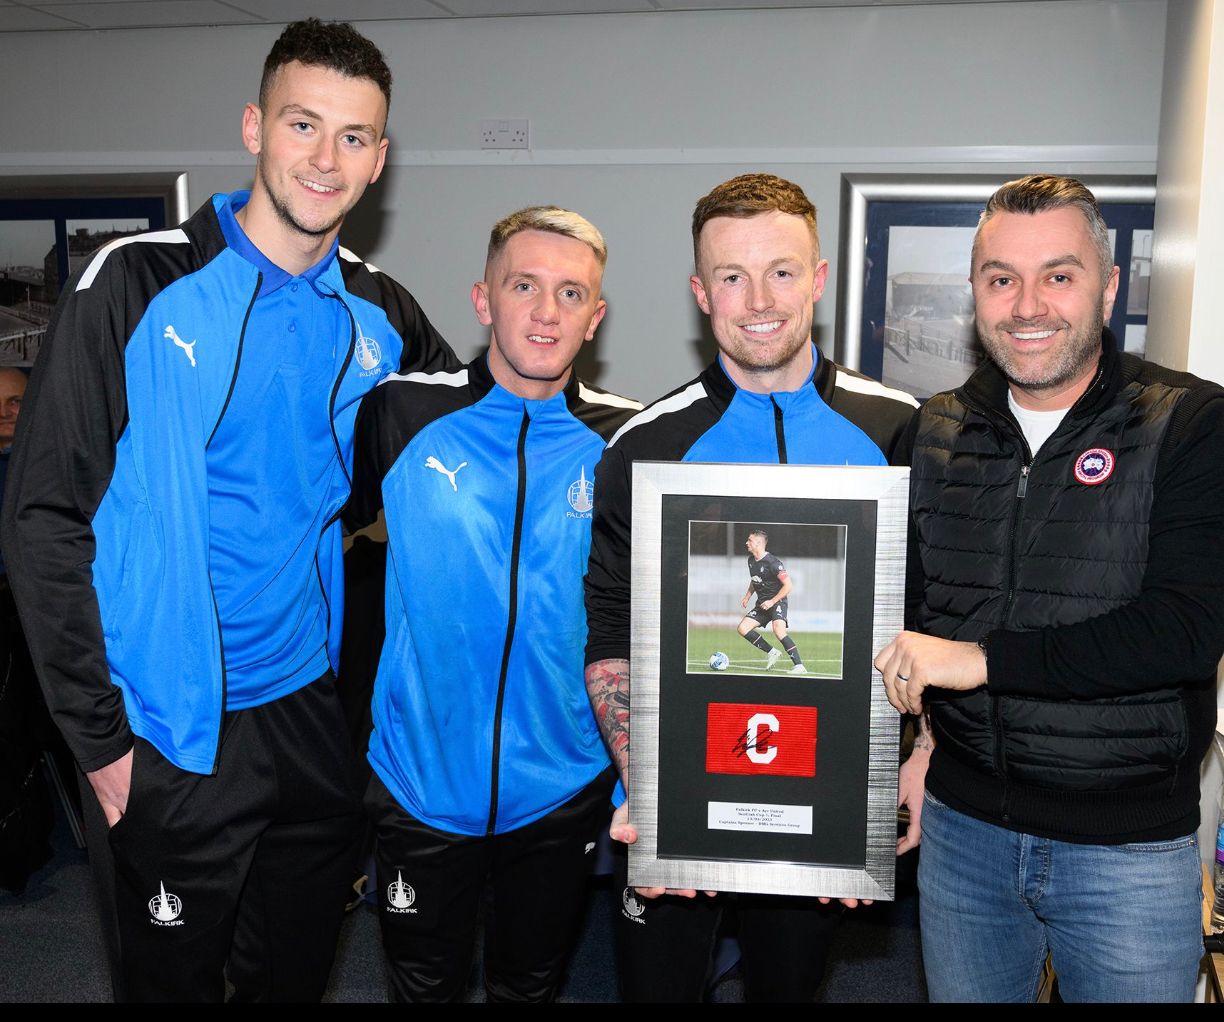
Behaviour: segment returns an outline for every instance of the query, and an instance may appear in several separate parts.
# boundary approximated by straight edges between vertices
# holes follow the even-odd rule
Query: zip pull
[[[1019,500],[1025,497],[1027,488],[1027,482],[1031,466],[1026,465],[1022,467],[1016,496]]]
[[[770,399],[773,408],[773,412],[779,464],[787,464],[788,462],[785,436],[784,417],[783,411],[771,394]]]

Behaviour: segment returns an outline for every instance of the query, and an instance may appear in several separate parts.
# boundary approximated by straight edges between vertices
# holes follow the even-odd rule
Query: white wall
[[[1213,0],[1174,0],[1169,4],[1161,122],[1153,272],[1149,302],[1148,357],[1172,368],[1187,370],[1208,379],[1224,382],[1224,351],[1220,345],[1219,325],[1224,315],[1224,290],[1217,284],[1224,269],[1224,167],[1224,14]],[[1219,812],[1217,802],[1224,779],[1224,758],[1218,741],[1202,764],[1199,840],[1200,854],[1205,862],[1213,861]],[[1218,729],[1224,727],[1224,661],[1217,670]]]
[[[1224,290],[1217,285],[1224,270],[1224,126],[1224,12],[1211,0],[1173,0],[1169,7],[1159,153],[1159,174],[1147,351],[1155,361],[1217,381],[1224,381],[1224,347],[1220,342],[1220,324],[1224,318]]]
[[[476,352],[484,340],[466,301],[492,221],[523,204],[553,202],[579,209],[604,230],[612,250],[604,288],[612,309],[584,371],[603,385],[649,399],[691,377],[712,351],[688,291],[691,257],[688,223],[695,200],[718,181],[747,170],[773,170],[802,184],[819,209],[826,254],[837,260],[840,175],[846,171],[998,171],[1001,179],[1028,170],[1152,173],[1155,167],[1166,7],[1164,0],[1068,0],[1061,2],[741,12],[674,13],[378,23],[360,26],[388,53],[398,82],[391,112],[392,166],[346,230],[345,242],[408,284],[462,355]],[[262,59],[280,27],[2,34],[0,60],[7,101],[0,113],[0,173],[133,169],[187,169],[194,205],[211,193],[249,182],[251,169],[238,132],[242,104],[255,96]],[[530,117],[532,153],[481,153],[475,140],[482,117]],[[837,265],[816,319],[820,337],[832,343]]]

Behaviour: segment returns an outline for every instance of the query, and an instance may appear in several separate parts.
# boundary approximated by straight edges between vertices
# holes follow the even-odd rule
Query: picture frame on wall
[[[0,365],[29,367],[37,357],[51,313],[63,287],[73,272],[101,246],[140,232],[177,225],[188,217],[187,176],[185,172],[152,173],[0,176]]]
[[[636,462],[633,467],[633,504],[630,811],[639,839],[629,847],[629,880],[635,886],[889,900],[894,897],[899,715],[890,707],[872,659],[902,629],[908,468]],[[790,579],[788,628],[807,669],[797,673],[786,655],[771,659],[740,637],[737,628],[753,605],[746,594],[753,563],[745,544],[752,532],[766,532],[768,552],[782,561]],[[766,627],[760,634],[777,649],[777,637]]]
[[[966,380],[984,356],[975,331],[972,295],[968,281],[971,243],[980,214],[993,191],[1017,174],[939,175],[843,174],[842,185],[840,276],[836,340],[837,360],[923,400],[937,392],[953,389]],[[1145,349],[1156,179],[1151,176],[1085,176],[1079,177],[1095,194],[1108,226],[1116,264],[1122,269],[1117,299],[1109,325],[1122,349],[1142,355]]]

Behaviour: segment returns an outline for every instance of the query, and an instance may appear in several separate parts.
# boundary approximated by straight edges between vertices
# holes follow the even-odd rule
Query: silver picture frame
[[[899,723],[871,660],[902,629],[909,470],[904,468],[637,462],[633,466],[630,813],[639,837],[629,848],[629,882],[634,886],[886,900],[894,898]],[[755,653],[735,632],[746,563],[742,535],[764,522],[774,536],[794,536],[815,525],[840,538],[843,594],[840,616],[835,592],[822,619],[841,634],[827,669],[803,674],[726,665],[723,651],[711,651],[709,669],[700,669],[704,651],[696,622],[690,577],[698,572],[694,525],[726,525],[726,559],[738,563],[741,580],[719,634],[737,658]],[[782,756],[767,770],[726,769],[728,731],[715,728],[728,706],[736,713],[760,707],[786,719],[811,720],[811,735],[797,741],[799,773],[778,776]],[[790,597],[790,618],[797,621],[810,586],[801,577]],[[760,733],[739,736],[731,751],[742,756]],[[780,746],[785,724],[756,749],[761,760],[770,742]],[[789,550],[769,548],[785,560]]]

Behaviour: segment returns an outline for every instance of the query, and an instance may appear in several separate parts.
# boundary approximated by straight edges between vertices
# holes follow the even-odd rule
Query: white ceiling
[[[1002,0],[345,0],[339,3],[334,0],[0,0],[0,32],[63,30],[67,31],[258,24],[282,24],[309,16],[350,21],[440,19],[511,16],[740,9],[895,6],[937,3],[1006,2]]]

